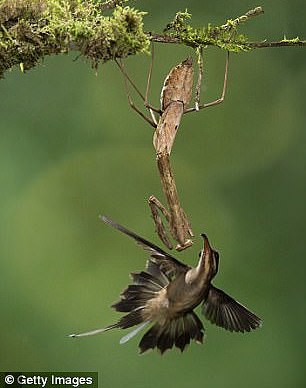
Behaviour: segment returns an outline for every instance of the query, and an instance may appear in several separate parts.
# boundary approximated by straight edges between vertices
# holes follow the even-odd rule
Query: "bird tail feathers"
[[[171,349],[174,345],[183,352],[186,346],[189,345],[190,341],[194,340],[198,343],[203,343],[204,331],[203,324],[194,312],[189,312],[184,315],[171,320],[164,324],[157,322],[148,330],[142,338],[139,345],[140,353],[143,353],[150,349],[154,349],[156,347],[162,355],[167,349]]]

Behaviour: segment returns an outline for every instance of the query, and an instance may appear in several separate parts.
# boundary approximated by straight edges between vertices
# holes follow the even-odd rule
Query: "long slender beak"
[[[205,255],[208,254],[206,255],[211,255],[212,253],[212,249],[209,242],[208,237],[207,238],[206,234],[202,233],[201,236],[202,237],[204,241],[204,245],[203,250]]]

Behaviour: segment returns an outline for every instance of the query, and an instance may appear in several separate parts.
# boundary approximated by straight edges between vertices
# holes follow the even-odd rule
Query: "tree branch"
[[[289,47],[306,46],[306,40],[301,40],[298,38],[291,39],[286,39],[278,41],[269,41],[265,40],[256,42],[257,41],[251,42],[242,42],[236,41],[237,45],[246,48],[242,51],[246,51],[250,49],[262,48],[283,47]],[[169,44],[182,44],[181,40],[178,38],[163,34],[147,33],[149,39],[153,42]],[[207,41],[203,40],[200,44],[204,46],[216,46],[215,42],[208,40]],[[199,44],[185,43],[187,45],[195,48],[199,46]]]
[[[155,34],[144,31],[143,18],[146,13],[133,8],[120,6],[129,0],[109,0],[104,2],[75,0],[0,0],[0,79],[5,71],[18,64],[23,72],[30,69],[38,64],[45,56],[66,53],[72,50],[80,51],[80,55],[90,60],[91,64],[95,68],[101,63],[118,58],[122,58],[139,53],[148,52],[150,41],[171,44],[181,44],[195,48],[210,46],[215,46],[228,51],[239,52],[259,48],[306,46],[306,41],[298,38],[271,42],[265,40],[258,42],[249,42],[246,35],[240,34],[237,30],[240,24],[246,22],[263,13],[262,7],[257,7],[234,19],[229,20],[220,26],[213,26],[209,24],[204,28],[194,28],[189,23],[191,16],[188,12],[178,12],[172,22],[168,24],[163,34]],[[104,11],[113,10],[112,14],[105,16]]]
[[[236,52],[247,51],[257,48],[283,47],[300,46],[306,46],[306,41],[298,38],[290,39],[284,39],[280,41],[270,42],[266,40],[258,42],[250,42],[246,35],[238,34],[238,28],[240,24],[247,22],[251,19],[264,13],[262,7],[257,7],[248,11],[244,14],[234,19],[230,19],[224,24],[220,26],[215,26],[209,25],[204,28],[193,28],[189,23],[191,16],[188,12],[178,12],[173,20],[163,32],[171,31],[169,33],[163,34],[150,34],[150,40],[162,43],[184,44],[194,48],[210,46],[216,46],[223,49]]]
[[[252,48],[263,48],[282,47],[289,47],[306,46],[306,40],[301,40],[298,38],[293,38],[295,39],[287,40],[286,39],[279,41],[274,41],[268,42],[270,41],[254,42],[249,42],[249,46]]]

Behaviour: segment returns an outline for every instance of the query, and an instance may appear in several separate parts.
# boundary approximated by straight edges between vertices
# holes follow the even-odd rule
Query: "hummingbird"
[[[132,283],[120,294],[120,300],[112,305],[116,311],[126,313],[118,322],[104,328],[78,334],[71,334],[70,337],[81,337],[101,333],[115,328],[122,329],[137,327],[121,339],[119,343],[124,344],[146,327],[152,325],[139,342],[140,354],[155,348],[162,354],[167,350],[177,346],[182,353],[191,340],[197,343],[203,343],[204,335],[204,326],[194,310],[197,306],[201,304],[202,313],[210,322],[231,332],[248,332],[261,326],[261,319],[227,294],[213,285],[212,281],[218,272],[219,264],[219,253],[212,248],[206,234],[201,234],[203,241],[203,248],[200,252],[197,265],[192,267],[181,262],[157,246],[115,222],[105,216],[100,216],[102,221],[135,240],[149,255],[145,271],[131,273]]]

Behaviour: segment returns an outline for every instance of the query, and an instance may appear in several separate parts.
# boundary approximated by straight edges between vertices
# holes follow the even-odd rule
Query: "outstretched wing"
[[[150,254],[150,258],[147,264],[147,268],[149,271],[152,262],[158,265],[159,269],[165,274],[169,277],[176,276],[180,272],[186,272],[190,267],[182,263],[154,244],[139,236],[135,233],[116,223],[105,216],[101,215],[100,218],[103,222],[113,227],[132,238],[145,250]]]
[[[243,332],[251,330],[261,326],[262,322],[261,319],[247,309],[221,290],[211,286],[207,300],[204,301],[202,307],[202,311],[206,318],[218,326],[220,326],[229,331]]]

